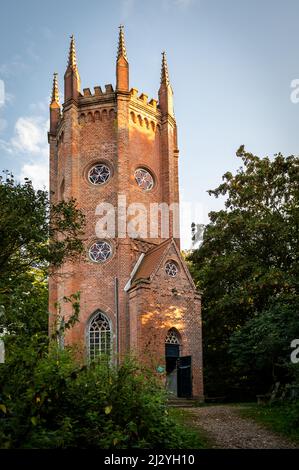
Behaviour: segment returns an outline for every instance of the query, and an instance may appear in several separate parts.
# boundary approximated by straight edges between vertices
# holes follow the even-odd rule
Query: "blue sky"
[[[70,34],[75,33],[78,62],[83,88],[115,82],[115,65],[118,25],[123,22],[130,65],[130,86],[156,98],[159,85],[161,50],[167,50],[170,77],[174,91],[175,110],[179,133],[181,200],[198,204],[197,221],[206,223],[208,211],[220,208],[224,202],[208,196],[206,190],[216,187],[227,170],[233,171],[241,164],[234,153],[241,143],[258,156],[272,155],[280,151],[285,154],[299,154],[299,104],[291,103],[291,81],[299,77],[299,34],[298,30],[299,2],[295,0],[165,0],[117,0],[103,1],[53,0],[48,2],[11,0],[1,4],[0,53],[0,77],[5,87],[5,103],[0,102],[0,168],[12,170],[17,177],[30,176],[38,187],[47,180],[47,141],[46,137],[49,95],[54,70],[59,73],[61,90],[67,56]],[[183,217],[183,247],[189,247],[189,221]]]

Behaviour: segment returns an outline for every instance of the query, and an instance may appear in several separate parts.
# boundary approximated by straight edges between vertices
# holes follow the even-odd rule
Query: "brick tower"
[[[177,130],[173,110],[173,93],[170,83],[165,53],[162,54],[162,67],[158,101],[129,87],[129,66],[122,27],[120,27],[116,67],[116,88],[106,84],[104,91],[97,85],[92,93],[88,87],[81,92],[74,39],[71,39],[67,68],[64,77],[64,104],[60,107],[57,74],[54,75],[52,97],[50,108],[50,189],[53,203],[74,197],[86,217],[85,242],[86,250],[80,261],[73,263],[67,262],[50,278],[50,322],[57,320],[56,302],[77,291],[81,292],[80,321],[66,335],[65,342],[79,345],[87,358],[92,359],[104,353],[118,359],[129,352],[150,365],[165,380],[168,391],[176,396],[190,396],[203,397],[201,331],[201,301],[179,249],[180,243],[177,212],[179,200]],[[113,228],[105,237],[98,229],[108,225],[103,223],[107,214],[105,203],[115,209],[115,218],[109,226]],[[66,318],[69,314],[67,306],[63,306],[63,314]]]

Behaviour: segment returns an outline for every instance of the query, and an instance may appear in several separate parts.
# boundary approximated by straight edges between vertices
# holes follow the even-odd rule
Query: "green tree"
[[[74,260],[79,256],[83,248],[82,238],[84,223],[84,217],[73,199],[53,205],[50,204],[47,191],[35,191],[29,179],[22,183],[16,183],[10,174],[0,180],[0,334],[6,334],[6,340],[11,342],[13,338],[23,342],[36,334],[47,333],[48,309],[48,292],[47,281],[49,274],[49,266],[59,267],[66,260]]]
[[[283,298],[295,298],[298,291],[299,267],[298,259],[299,197],[299,159],[293,156],[285,157],[279,153],[272,159],[258,157],[246,152],[243,146],[237,151],[237,157],[242,160],[242,165],[234,175],[228,171],[223,177],[223,183],[209,193],[217,198],[221,195],[225,197],[225,209],[210,213],[210,222],[206,227],[202,245],[190,255],[191,268],[198,285],[203,291],[203,325],[205,377],[207,394],[225,394],[234,387],[243,388],[249,387],[249,391],[269,386],[269,379],[265,377],[260,381],[252,376],[256,368],[252,369],[251,382],[247,374],[249,368],[240,368],[240,364],[233,361],[229,351],[231,337],[236,331],[240,332],[247,322],[271,308]],[[235,358],[237,353],[236,338],[240,338],[240,348],[245,337],[235,336],[234,344]],[[251,334],[248,326],[247,335]],[[268,376],[272,377],[271,370]]]
[[[271,302],[268,308],[247,321],[242,327],[237,329],[231,336],[229,350],[236,366],[246,379],[253,383],[258,379],[258,383],[273,383],[277,381],[284,382],[288,382],[295,371],[295,367],[290,364],[290,344],[294,338],[299,338],[299,323],[298,319],[299,303],[299,299],[293,295],[286,298],[280,298]]]
[[[47,269],[50,263],[55,266],[59,266],[66,257],[71,258],[82,251],[82,243],[81,238],[84,221],[84,216],[76,207],[75,200],[63,201],[55,205],[50,205],[47,191],[40,190],[35,191],[30,180],[26,180],[24,184],[16,183],[11,175],[5,179],[0,177],[0,275],[1,289],[5,288],[8,281],[15,281],[25,272],[29,269],[37,266],[41,269]]]

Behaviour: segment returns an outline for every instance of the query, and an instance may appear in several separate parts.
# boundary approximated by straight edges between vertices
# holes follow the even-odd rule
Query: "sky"
[[[84,2],[76,0],[27,1],[11,0],[0,4],[0,169],[11,170],[18,180],[28,176],[37,188],[48,184],[48,148],[47,139],[49,98],[54,70],[59,73],[60,89],[64,89],[62,80],[66,65],[70,34],[75,34],[79,70],[83,88],[115,83],[115,62],[119,24],[124,24],[127,50],[130,66],[130,86],[157,99],[160,76],[161,51],[166,50],[171,83],[174,91],[174,102],[178,131],[180,154],[179,166],[181,202],[183,208],[192,203],[193,213],[189,216],[184,208],[181,217],[183,248],[190,248],[190,221],[207,224],[209,211],[223,208],[223,201],[208,195],[207,190],[217,187],[226,171],[236,171],[241,163],[234,153],[242,143],[248,151],[262,157],[280,152],[286,155],[299,153],[299,103],[290,97],[299,75],[299,0],[124,0],[88,0]]]

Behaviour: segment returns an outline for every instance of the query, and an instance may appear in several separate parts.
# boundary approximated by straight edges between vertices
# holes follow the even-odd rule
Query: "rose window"
[[[143,190],[148,191],[152,189],[154,185],[154,180],[152,176],[146,169],[142,168],[138,168],[135,172],[135,179],[139,187]]]
[[[99,185],[103,184],[108,181],[111,175],[111,171],[109,167],[105,164],[97,164],[90,169],[88,173],[88,178],[91,183],[95,185]]]
[[[168,275],[172,277],[174,277],[176,276],[178,272],[178,268],[176,264],[172,261],[168,261],[165,266],[165,270]]]
[[[92,261],[97,262],[104,262],[110,257],[112,253],[112,249],[110,244],[104,241],[98,241],[94,243],[93,243],[89,250],[89,256]]]

